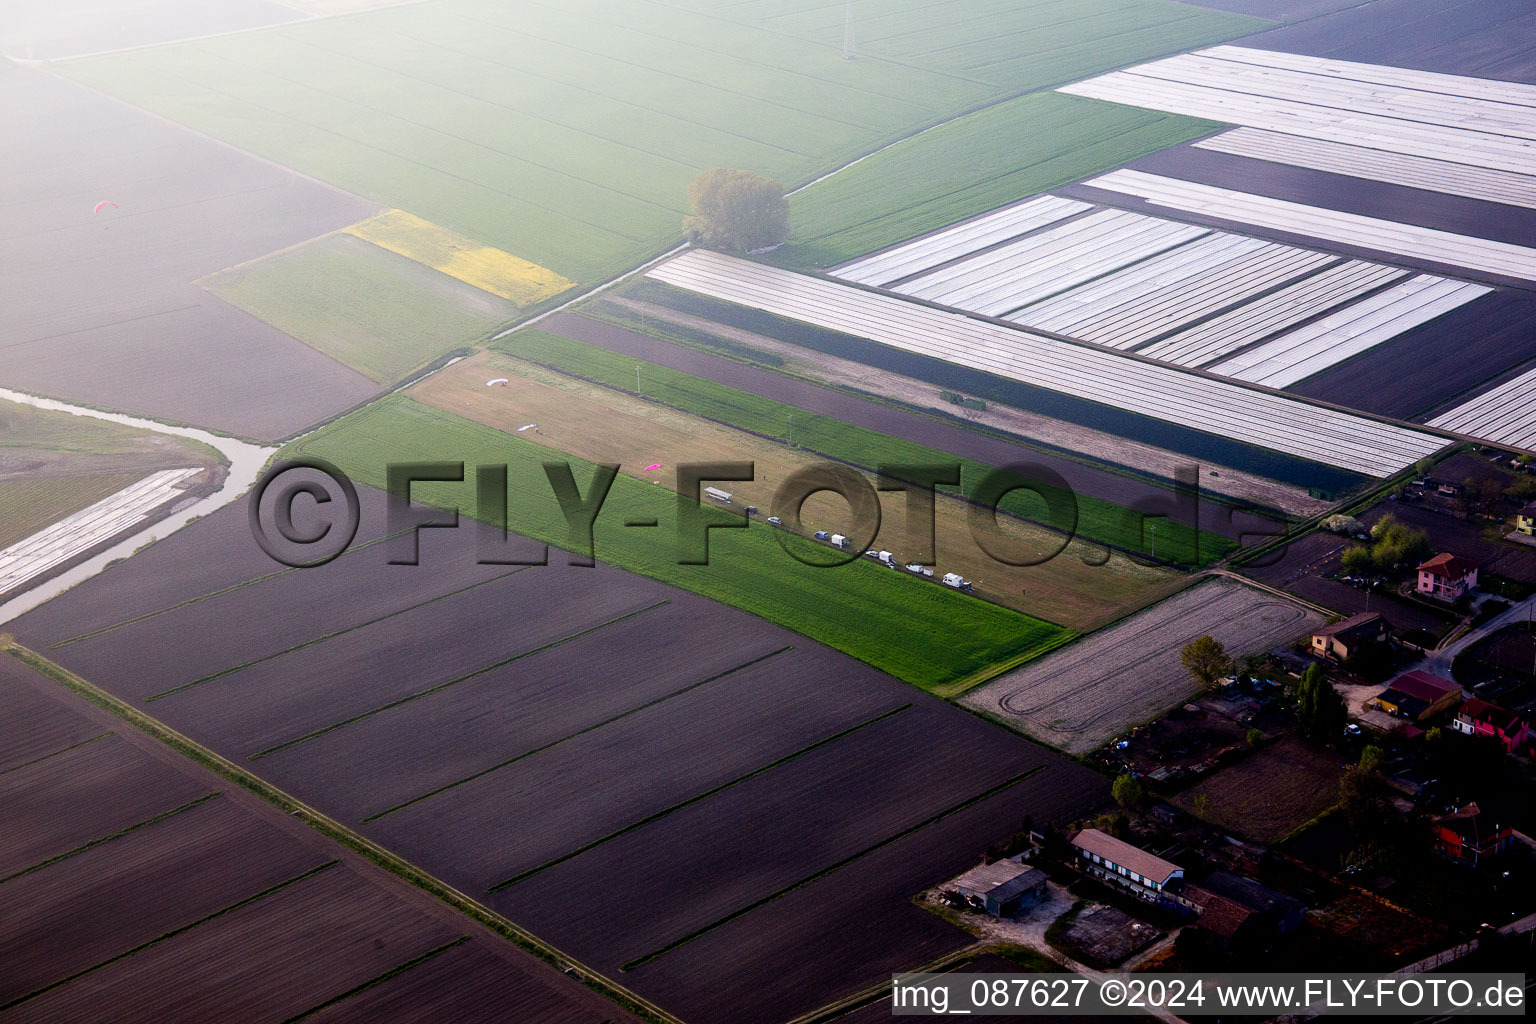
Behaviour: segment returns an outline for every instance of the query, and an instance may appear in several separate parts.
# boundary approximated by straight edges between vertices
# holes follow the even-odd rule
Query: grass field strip
[[[792,761],[811,752],[910,709],[913,705],[908,702],[874,715],[870,718],[815,741],[725,782],[666,807],[554,858],[494,884],[486,890],[489,895],[515,885],[533,876],[635,831],[682,809],[702,801]]]
[[[650,271],[648,276],[668,284],[895,347],[1184,426],[1372,476],[1384,478],[1444,446],[1443,439],[1425,433],[1128,358],[1099,348],[1076,345],[823,279],[802,275],[695,249]]]
[[[434,595],[416,603],[293,645],[282,650],[208,674],[183,684],[151,695],[145,699],[146,703],[166,698],[258,665],[382,622],[506,579],[533,566],[522,566],[500,575],[481,580],[458,589]]]
[[[1159,206],[1250,224],[1269,230],[1300,234],[1347,245],[1361,246],[1412,259],[1424,259],[1477,271],[1536,282],[1536,249],[1439,230],[1322,208],[1133,170],[1118,170],[1083,183],[1089,186],[1133,196]]]
[[[17,587],[140,524],[159,506],[184,493],[180,485],[203,471],[196,468],[159,471],[19,542],[0,552],[0,594]]]
[[[1483,393],[1431,420],[1430,425],[1494,442],[1536,451],[1536,368]]]
[[[728,677],[792,650],[793,646],[784,646],[687,685],[680,689],[655,698],[563,737],[549,742],[396,805],[362,819],[362,824],[367,824],[493,773],[520,761],[644,711]]]
[[[390,210],[342,231],[429,267],[470,285],[525,307],[550,299],[574,286],[573,282],[550,270],[441,227],[401,210]]]
[[[653,951],[627,962],[620,967],[620,971],[628,971],[657,959],[694,940],[758,909],[771,902],[840,870],[877,851],[1002,792],[1045,770],[1045,765],[1035,765],[931,816],[923,821],[907,827],[843,859],[751,903]]]
[[[1536,174],[1536,150],[1527,144],[1536,138],[1536,108],[1530,101],[1531,86],[1225,46],[1145,64],[1063,87],[1070,94],[1202,117],[1290,136],[1525,175]],[[1420,187],[1439,188],[1433,176]]]
[[[873,274],[860,273],[864,260],[833,272],[834,276],[869,284],[884,281],[888,290],[1117,349],[1141,349],[1149,356],[1175,355],[1179,365],[1204,365],[1267,338],[1279,330],[1343,307],[1338,314],[1261,347],[1262,356],[1251,361],[1247,352],[1211,371],[1275,388],[1286,387],[1487,293],[1490,289],[1427,275],[1415,277],[1383,301],[1378,295],[1349,305],[1401,270],[1355,260],[1340,287],[1318,287],[1307,282],[1346,261],[1336,255],[1105,207],[1084,215],[1052,205],[1056,197],[1042,197],[957,226],[981,224],[983,228],[956,233],[953,227],[899,246],[891,254],[914,252],[942,255],[945,261],[932,271],[889,282],[890,264],[873,263]],[[1249,318],[1243,308],[1250,300],[1272,316]],[[1013,227],[1021,234],[999,245],[996,235]],[[1211,330],[1219,339],[1206,339],[1207,322],[1220,320]],[[957,255],[966,243],[977,246],[973,255]],[[1286,288],[1283,306],[1269,294]],[[1178,337],[1183,330],[1195,331],[1197,342]]]
[[[320,728],[251,754],[249,760],[260,759],[342,729],[372,716],[431,695],[504,666],[580,639],[590,634],[669,604],[670,600],[663,600],[623,614],[521,652],[466,674],[386,703],[338,722]]]
[[[1285,388],[1492,291],[1490,287],[1418,274],[1408,280],[1211,367],[1212,372],[1277,388]]]
[[[331,860],[219,909],[185,925],[173,929],[111,957],[10,1001],[0,1006],[2,1012],[52,990],[63,986],[152,947],[186,933],[197,927],[227,915],[255,903],[339,865],[340,860]]]
[[[1257,129],[1239,128],[1192,144],[1197,148],[1423,190],[1536,209],[1536,176],[1459,164],[1446,160],[1407,154],[1390,153],[1361,146],[1305,138]]]

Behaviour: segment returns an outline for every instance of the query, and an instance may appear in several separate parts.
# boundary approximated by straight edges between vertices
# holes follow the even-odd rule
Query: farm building
[[[1072,844],[1078,851],[1078,867],[1087,874],[1122,887],[1147,900],[1163,899],[1164,888],[1172,881],[1183,877],[1183,868],[1097,829],[1084,829],[1072,838]]]
[[[1521,750],[1530,744],[1529,726],[1514,712],[1474,697],[1464,703],[1451,723],[1453,729],[1467,735],[1491,736],[1499,740],[1507,752]]]
[[[1476,589],[1478,582],[1478,563],[1471,559],[1448,553],[1442,553],[1418,566],[1417,592],[1444,601],[1455,601]]]
[[[1536,502],[1527,505],[1516,513],[1515,528],[1518,533],[1527,536],[1536,536]]]
[[[1422,671],[1411,671],[1397,678],[1374,698],[1367,702],[1366,707],[1376,707],[1394,716],[1422,722],[1454,707],[1461,699],[1461,688],[1455,683]]]
[[[1485,858],[1495,856],[1511,848],[1514,842],[1512,825],[1494,821],[1491,816],[1482,812],[1475,801],[1435,821],[1435,847],[1438,852],[1454,859],[1475,865]]]
[[[1391,635],[1389,625],[1379,613],[1365,611],[1314,631],[1311,636],[1310,644],[1313,654],[1342,662],[1366,645],[1388,641]]]
[[[982,910],[995,917],[1009,916],[1040,901],[1045,896],[1047,877],[1042,870],[1010,860],[1003,860],[973,868],[954,881],[947,891],[974,909]]]
[[[1176,899],[1196,910],[1200,915],[1196,926],[1211,933],[1221,946],[1263,944],[1277,936],[1295,931],[1304,921],[1306,909],[1303,903],[1248,878],[1225,871],[1213,873],[1201,883],[1181,882],[1174,887]]]

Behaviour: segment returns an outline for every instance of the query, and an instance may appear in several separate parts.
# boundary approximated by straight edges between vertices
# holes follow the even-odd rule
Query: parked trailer
[[[711,487],[706,487],[703,491],[704,495],[717,501],[723,504],[732,504],[732,494],[717,488]]]
[[[830,543],[834,546],[839,548],[846,549],[850,547],[851,543],[846,536],[839,534],[832,534],[830,538]]]

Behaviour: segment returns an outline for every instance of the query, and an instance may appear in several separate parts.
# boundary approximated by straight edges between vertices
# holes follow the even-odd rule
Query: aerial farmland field
[[[807,1010],[968,941],[968,936],[907,903],[907,896],[963,864],[1001,822],[1063,820],[1088,813],[1104,799],[1105,782],[1094,773],[784,629],[616,568],[551,565],[515,569],[456,593],[475,548],[473,530],[425,532],[419,566],[385,565],[381,500],[368,490],[360,546],[323,569],[270,572],[243,558],[177,578],[202,550],[250,548],[243,510],[226,509],[13,624],[19,641],[319,809],[666,1007],[675,997],[701,1020],[764,1020]],[[806,979],[759,1016],[696,988],[710,978],[728,979],[716,955],[720,942]],[[793,907],[852,876],[861,879],[830,905],[859,909],[806,916]],[[210,631],[217,620],[244,623],[193,652],[167,640]],[[569,897],[597,886],[607,913],[591,920]],[[829,969],[821,943],[860,949],[859,962]],[[884,923],[875,942],[865,925],[873,914]]]
[[[1264,652],[1321,624],[1324,617],[1309,607],[1226,580],[1208,580],[1103,630],[1072,647],[994,680],[964,696],[963,704],[1061,749],[1084,753],[1199,692],[1200,686],[1179,661],[1183,646],[1204,633],[1213,636],[1237,657]]]
[[[278,439],[364,400],[379,390],[372,381],[200,289],[193,282],[204,275],[360,220],[375,211],[371,205],[32,67],[0,69],[0,127],[9,137],[28,136],[34,144],[17,149],[6,177],[19,196],[0,229],[5,245],[0,264],[7,283],[7,316],[0,330],[0,384],[17,390],[258,439]]]
[[[240,787],[183,757],[7,654],[0,654],[0,686],[7,708],[0,757],[0,796],[7,809],[7,838],[0,878],[6,898],[0,908],[0,1011],[10,1021],[86,1020],[108,1004],[117,1020],[207,1019],[234,1012],[251,1021],[354,1013],[386,985],[397,1013],[421,999],[404,996],[429,977],[441,1001],[475,1017],[489,1012],[532,1013],[583,1024],[637,1019],[469,918],[453,913],[364,859],[297,823]]]
[[[1133,60],[1228,38],[1264,25],[1260,21],[1153,0],[1111,5],[1127,26],[1111,44],[1094,38],[1075,4],[979,4],[935,35],[921,12],[869,16],[871,37],[861,60],[843,61],[841,6],[797,12],[700,9],[609,0],[529,5],[515,14],[483,0],[444,0],[122,54],[81,61],[61,68],[72,77],[308,174],[467,235],[583,284],[593,285],[671,246],[686,205],[686,184],[699,170],[716,165],[747,167],[792,185],[804,183],[870,150],[969,109]]]

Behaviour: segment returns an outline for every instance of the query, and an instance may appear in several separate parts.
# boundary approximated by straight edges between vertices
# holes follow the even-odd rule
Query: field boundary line
[[[625,972],[647,964],[794,891],[809,885],[840,870],[873,853],[918,832],[943,819],[972,807],[1046,770],[1046,764],[1036,764],[970,797],[840,860],[691,932],[653,951],[622,964],[619,971]]]
[[[249,760],[257,760],[350,726],[378,714],[431,695],[510,664],[577,640],[607,627],[670,604],[670,598],[620,615],[550,641],[431,687],[411,693],[335,723],[320,728],[249,755]]]
[[[146,703],[165,698],[245,670],[388,620],[470,592],[480,587],[503,581],[532,566],[524,566],[454,590],[439,594],[403,608],[377,616],[371,619],[338,629],[270,654],[226,668],[145,698]]]
[[[784,765],[820,748],[828,745],[908,710],[914,706],[912,702],[907,702],[804,746],[714,787],[666,807],[559,856],[495,884],[486,890],[488,894],[503,890],[672,814]]]
[[[294,572],[303,571],[300,567],[286,567],[244,580],[207,593],[187,598],[177,603],[132,617],[83,634],[57,641],[49,645],[48,650],[56,650],[80,642],[93,639],[162,615],[177,611],[195,604],[216,598],[249,586],[257,585]],[[351,546],[339,557],[343,558],[352,553],[360,551],[411,532],[406,530],[398,533],[380,537]]]
[[[442,944],[397,965],[369,979],[349,990],[337,995],[285,1020],[282,1024],[297,1024],[332,1006],[343,1002],[370,989],[471,941],[471,937],[466,935]]]
[[[55,750],[51,752],[21,763],[0,771],[1,775],[31,767],[55,757],[72,751],[101,739],[115,735],[114,731],[108,731],[70,745]]]
[[[575,970],[578,981],[627,1010],[657,1024],[686,1024],[679,1018],[585,964],[427,872],[250,772],[34,651],[0,633],[0,653],[7,653],[74,693],[141,730],[160,743],[243,788],[284,813],[304,821],[307,825],[418,889],[488,928],[559,971]]]
[[[63,852],[49,857],[44,860],[4,877],[0,877],[0,885],[80,855],[122,837],[194,808],[221,796],[221,791],[213,791],[173,808],[169,809]]]
[[[340,859],[332,859],[291,878],[284,880],[188,923],[177,927],[50,984],[0,1005],[0,1011],[4,1011],[111,965],[158,944],[176,937],[211,921],[255,903],[291,886],[302,882],[340,864]]]
[[[406,808],[493,773],[520,761],[639,713],[746,669],[793,649],[793,645],[787,645],[669,693],[530,750],[420,795],[395,806],[362,819],[362,824],[368,824]]]

